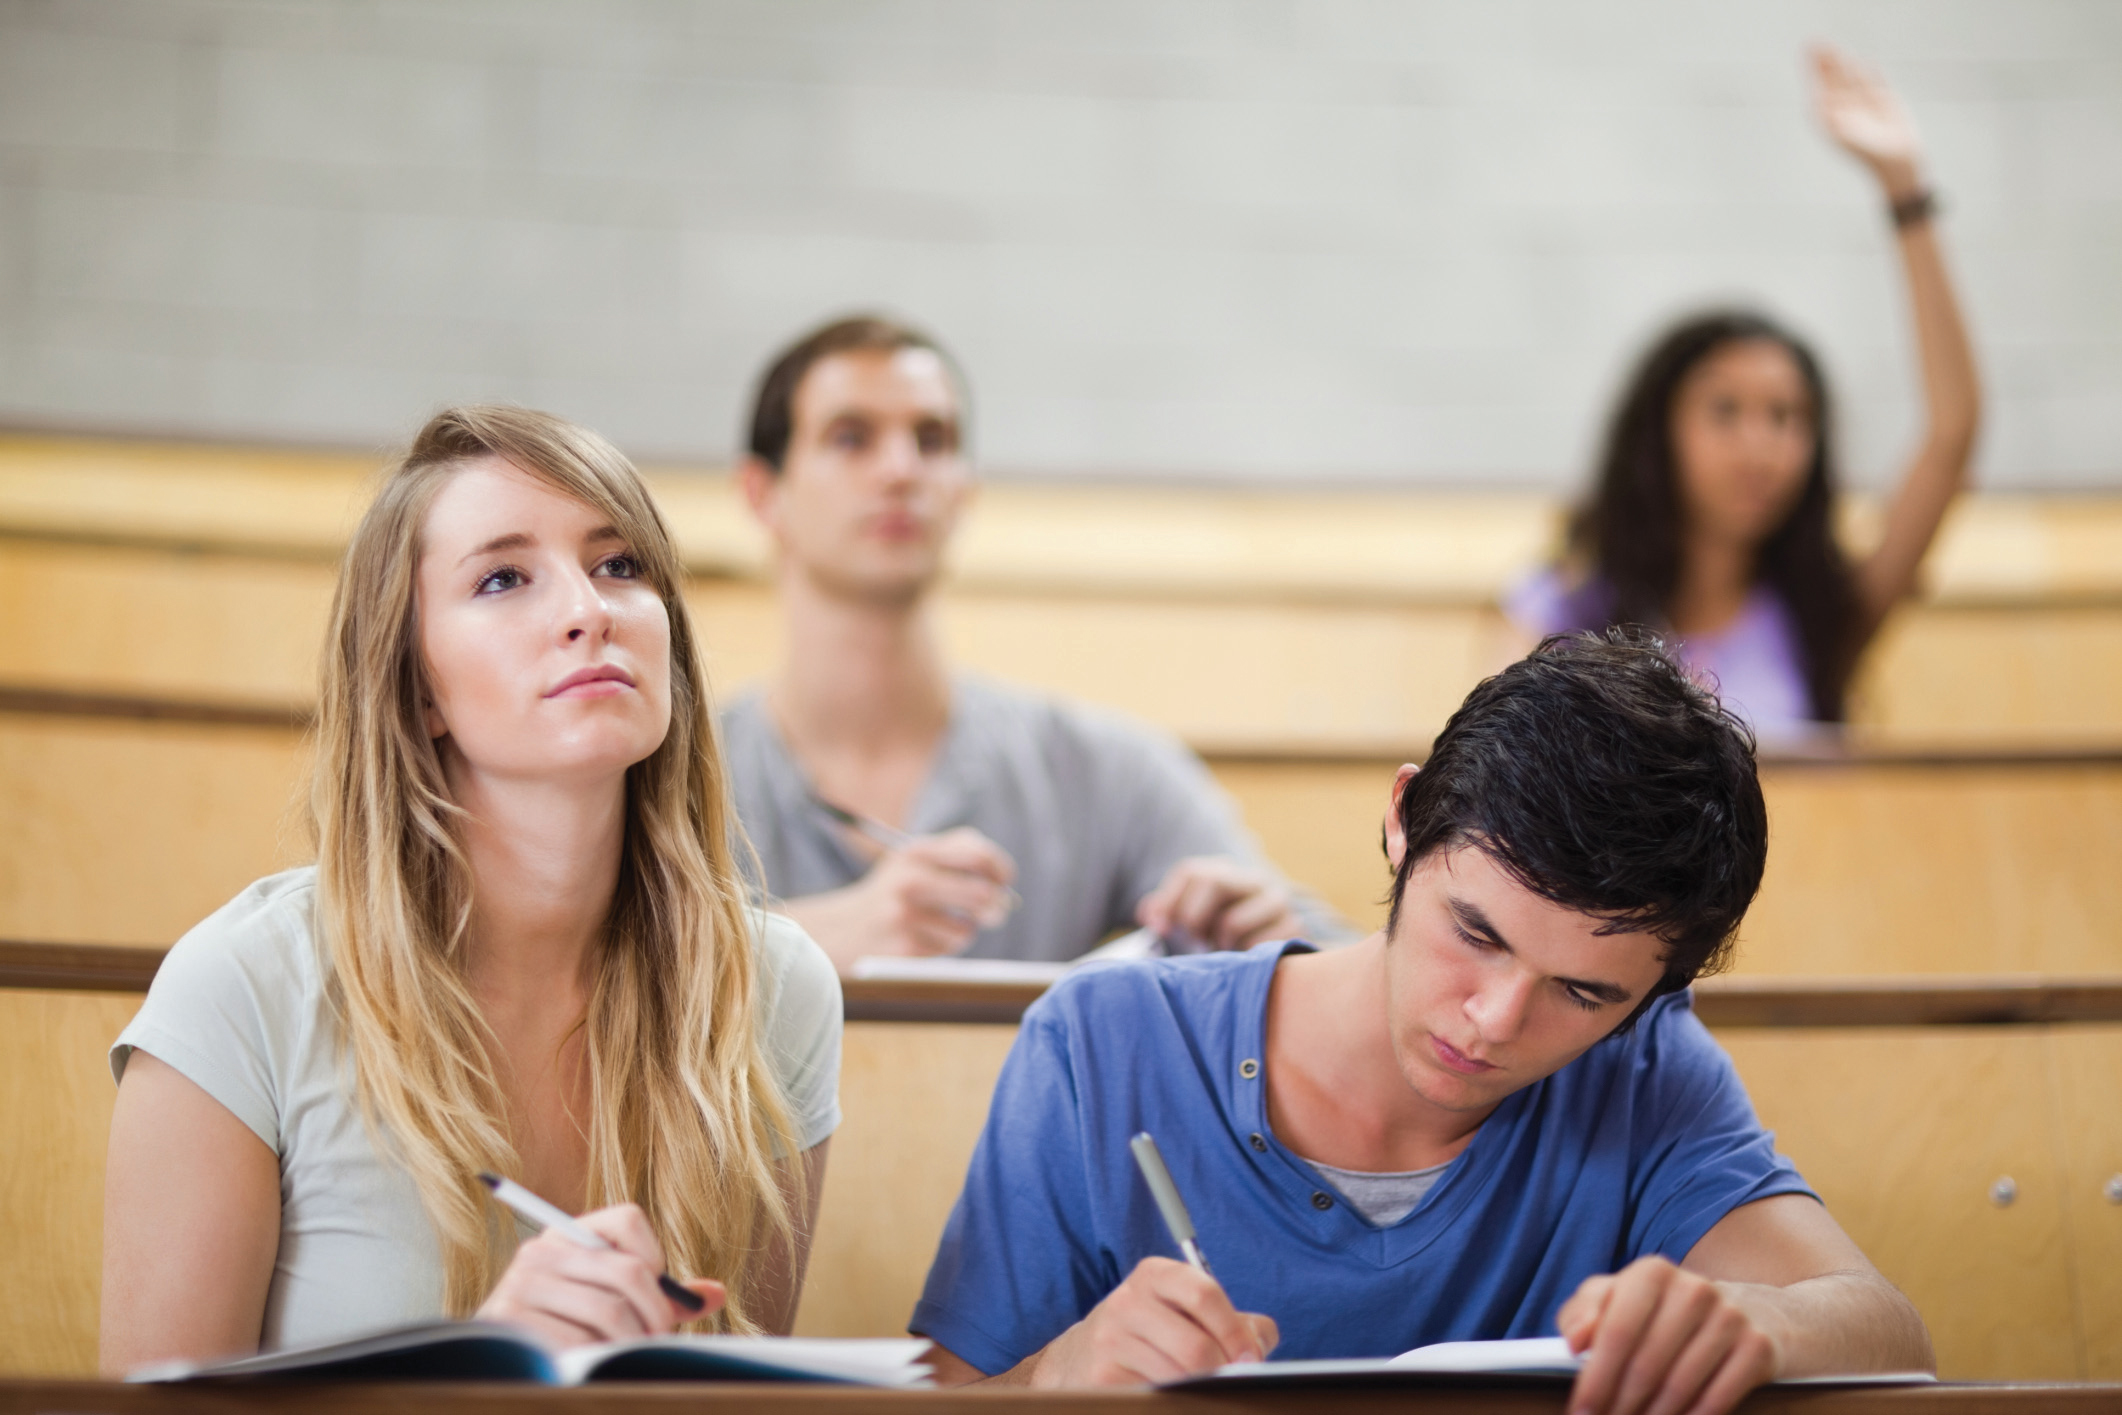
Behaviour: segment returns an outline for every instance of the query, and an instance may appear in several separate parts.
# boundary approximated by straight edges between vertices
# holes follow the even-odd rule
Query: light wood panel
[[[1393,880],[1382,849],[1382,829],[1396,762],[1384,757],[1369,761],[1333,762],[1266,761],[1242,758],[1210,761],[1216,778],[1238,803],[1248,826],[1267,853],[1289,876],[1315,891],[1354,925],[1365,930],[1383,927],[1386,911],[1384,900]]]
[[[953,660],[969,669],[1129,711],[1175,733],[1204,752],[1279,745],[1291,749],[1429,741],[1496,657],[1504,637],[1501,616],[1479,608],[1379,608],[1312,605],[955,596],[943,603],[941,627]]]
[[[2056,1096],[2062,1179],[2084,1362],[2079,1375],[2092,1380],[2122,1380],[2122,1027],[2058,1027],[2052,1037],[2051,1083]]]
[[[1483,606],[1296,598],[1034,593],[961,582],[944,590],[938,619],[951,658],[965,668],[1132,712],[1210,751],[1367,751],[1428,742],[1475,681],[1511,656],[1513,639],[1497,612]],[[308,706],[335,572],[327,560],[21,538],[0,539],[0,683],[237,704]],[[1881,741],[1964,742],[2122,739],[2122,604],[2005,608],[1917,607],[1898,614],[1869,662],[1853,714],[1860,729]],[[781,628],[770,588],[758,579],[700,577],[688,591],[718,690],[727,692],[763,676],[779,657]]]
[[[2023,972],[2095,974],[2122,971],[2122,873],[2111,867],[2122,855],[2122,766],[1927,767],[1842,764],[1830,767],[1772,767],[1763,773],[1772,826],[1768,874],[1741,933],[1739,972],[1793,976]],[[1381,896],[1390,883],[1378,841],[1395,761],[1382,757],[1369,762],[1212,761],[1271,857],[1361,925],[1382,923]]]
[[[170,943],[254,879],[305,858],[305,835],[293,806],[304,763],[299,740],[292,731],[0,714],[0,882],[0,936],[67,942]]]
[[[960,580],[991,589],[1221,597],[1237,594],[1397,603],[1490,603],[1527,567],[1552,554],[1562,511],[1560,499],[1540,494],[1454,491],[1372,492],[1063,481],[989,483],[955,550]],[[106,440],[0,434],[0,531],[144,543],[247,547],[279,554],[331,555],[344,540],[380,455]],[[1974,495],[1963,498],[1950,513],[1927,567],[1930,598],[1939,603],[2051,602],[2122,597],[2122,497]],[[755,574],[765,559],[765,545],[725,474],[698,466],[644,469],[691,565],[715,573]],[[1860,553],[1880,532],[1877,502],[1852,496],[1843,505],[1843,538]]]
[[[0,1258],[0,1373],[92,1376],[96,1370],[103,1178],[114,1087],[105,1059],[107,1048],[138,1008],[140,997],[126,994],[0,991],[0,1116],[6,1117],[5,1162],[0,1164],[0,1214],[5,1216]]]
[[[823,1336],[903,1336],[951,1207],[957,1198],[998,1072],[1016,1033],[1015,1026],[861,1022],[848,1024],[844,1035],[841,1092],[844,1121],[833,1140],[818,1232],[796,1325],[797,1334]]]
[[[1860,1031],[1729,1029],[1720,1031],[1763,1120],[1851,1236],[1921,1310],[1934,1338],[1941,1377],[1952,1379],[2076,1378],[2080,1373],[2061,1187],[2055,1157],[2047,1040],[2041,1028]],[[1990,1199],[1991,1184],[2007,1176],[2018,1185],[2015,1201],[2001,1208]]]
[[[2122,611],[2111,603],[2046,605],[2039,607],[1930,605],[1897,612],[1867,655],[1852,695],[1851,720],[1857,728],[1897,740],[1968,742],[2039,739],[2112,741],[2122,730]]]
[[[1426,741],[1478,675],[1501,659],[1494,599],[1551,545],[1557,510],[1542,497],[993,484],[962,534],[942,611],[946,640],[963,666],[1135,711],[1208,749],[1367,749]],[[0,613],[0,678],[19,683],[277,704],[307,699],[334,558],[378,459],[367,456],[0,436]],[[1890,740],[2111,739],[2122,735],[2122,498],[1972,498],[1956,510],[1932,559],[1930,597],[1896,616],[1868,662],[1854,709],[1858,724]],[[674,468],[650,475],[700,583],[693,593],[725,689],[755,679],[772,663],[779,634],[761,578],[766,549],[724,477]],[[1859,541],[1873,518],[1858,504],[1849,516]]]
[[[1765,775],[1773,828],[1768,880],[1742,934],[1740,972],[1789,976],[1985,973],[2096,974],[2122,972],[2122,878],[2109,864],[2122,856],[2122,766],[1915,767],[1842,765],[1773,769]],[[0,714],[0,789],[17,808],[0,815],[0,936],[86,942],[168,943],[256,877],[306,857],[306,835],[295,803],[304,761],[293,731]],[[1364,927],[1381,923],[1388,878],[1378,843],[1393,759],[1364,762],[1229,760],[1211,762],[1272,858]]]
[[[1740,967],[1747,972],[1789,974],[2040,972],[2097,974],[2122,971],[2122,876],[2111,864],[2122,857],[2122,767],[1782,768],[1763,774],[1772,830],[1767,878],[1741,933]]]
[[[1427,741],[1498,652],[1502,621],[1482,609],[1160,601],[952,592],[942,599],[939,626],[954,661],[974,671],[1121,708],[1206,747]],[[335,573],[323,562],[24,540],[0,543],[0,683],[212,702],[306,707],[314,701],[315,674]],[[687,593],[717,692],[730,693],[766,675],[780,655],[781,626],[772,591],[756,581],[700,578]]]
[[[316,672],[336,571],[328,562],[123,546],[89,546],[56,540],[0,540],[0,680],[10,684],[131,695],[161,694],[185,700],[308,708],[316,696]]]
[[[722,579],[694,579],[685,595],[699,641],[705,645],[706,663],[712,692],[720,701],[765,677],[779,659],[781,636],[780,614],[771,589],[757,582]]]
[[[0,436],[0,528],[10,533],[107,542],[125,540],[165,546],[234,548],[327,559],[335,556],[357,519],[379,457],[272,449],[20,435]]]

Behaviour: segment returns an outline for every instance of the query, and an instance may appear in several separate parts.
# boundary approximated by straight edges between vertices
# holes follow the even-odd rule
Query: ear
[[[778,516],[780,475],[757,455],[747,455],[738,464],[737,477],[740,490],[755,519],[770,532],[778,532]]]
[[[1383,823],[1383,837],[1385,850],[1391,869],[1397,874],[1405,857],[1407,841],[1400,814],[1401,802],[1408,785],[1420,771],[1420,766],[1411,763],[1402,765],[1396,773],[1390,793],[1388,808]]]
[[[449,734],[447,724],[430,697],[423,695],[422,700],[423,723],[431,740],[439,740]]]

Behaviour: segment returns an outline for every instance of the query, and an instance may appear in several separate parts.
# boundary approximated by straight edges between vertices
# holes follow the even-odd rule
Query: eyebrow
[[[826,429],[845,423],[874,424],[887,419],[872,410],[857,406],[835,409],[823,417],[820,426]],[[946,428],[956,433],[961,425],[960,417],[953,411],[922,410],[912,414],[912,424],[918,427],[929,426]]]
[[[460,565],[475,558],[504,551],[524,549],[536,545],[535,537],[525,531],[507,533],[492,539],[475,548],[460,560]],[[606,524],[591,531],[583,538],[586,544],[626,540],[616,527]]]
[[[1516,952],[1479,906],[1454,898],[1447,898],[1447,906],[1460,926],[1506,952]],[[1627,1003],[1634,996],[1629,990],[1614,983],[1558,976],[1555,980],[1580,991],[1605,1004]]]

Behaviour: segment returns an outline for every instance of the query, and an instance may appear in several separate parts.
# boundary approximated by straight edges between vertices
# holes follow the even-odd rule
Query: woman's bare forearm
[[[1877,628],[1893,605],[1912,591],[1921,564],[1949,507],[1964,485],[1980,422],[1981,390],[1972,345],[1931,218],[1900,228],[1897,241],[1906,277],[1927,413],[1923,438],[1890,502],[1880,545],[1860,568],[1859,583],[1866,637]],[[1885,183],[1888,200],[1904,201],[1924,190],[1912,172],[1904,181]]]

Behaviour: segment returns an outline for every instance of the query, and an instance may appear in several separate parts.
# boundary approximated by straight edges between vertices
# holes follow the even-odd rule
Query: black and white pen
[[[609,1250],[615,1246],[559,1208],[511,1180],[482,1171],[478,1176],[501,1204],[540,1229],[552,1229],[584,1249]],[[659,1288],[684,1311],[699,1314],[707,1305],[702,1297],[679,1284],[665,1273],[657,1277]]]

